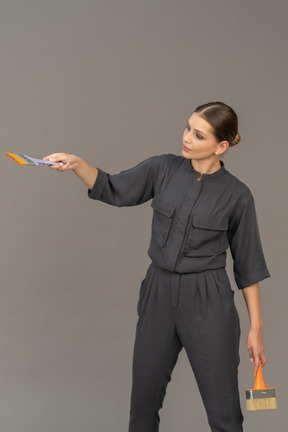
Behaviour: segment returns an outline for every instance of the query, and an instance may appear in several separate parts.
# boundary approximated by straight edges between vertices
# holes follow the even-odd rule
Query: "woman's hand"
[[[257,372],[259,365],[260,367],[260,361],[262,367],[266,364],[266,360],[264,352],[264,346],[262,332],[262,326],[257,329],[251,328],[248,334],[247,341],[247,347],[250,357],[251,361],[253,361],[254,365],[254,371],[253,373],[255,377]]]
[[[78,167],[81,160],[82,159],[77,156],[73,155],[64,153],[55,153],[50,155],[43,158],[43,160],[45,160],[53,162],[60,162],[56,165],[49,165],[49,168],[52,169],[62,172],[64,172],[70,170],[76,170]]]
[[[43,158],[43,160],[54,162],[60,162],[56,165],[49,165],[50,169],[53,169],[58,171],[63,172],[70,170],[73,170],[80,180],[91,190],[97,178],[98,174],[98,169],[88,164],[84,160],[77,156],[69,154],[63,153],[55,153],[50,155]]]
[[[254,371],[253,373],[255,377],[260,363],[263,367],[266,363],[262,333],[262,320],[261,316],[260,303],[259,284],[258,282],[242,289],[243,294],[247,307],[250,319],[250,330],[247,339],[247,347],[251,360],[254,364]]]

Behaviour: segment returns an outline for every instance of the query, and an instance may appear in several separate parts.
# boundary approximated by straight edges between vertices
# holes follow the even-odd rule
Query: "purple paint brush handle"
[[[60,163],[61,163],[61,161],[57,162],[53,162],[39,159],[31,157],[31,156],[24,155],[25,157],[29,159],[33,162],[35,163],[35,165],[43,164],[48,165],[56,165]]]

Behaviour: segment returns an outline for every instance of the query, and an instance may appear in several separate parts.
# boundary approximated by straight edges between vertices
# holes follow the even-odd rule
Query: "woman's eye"
[[[202,136],[197,133],[195,134],[197,138],[198,139],[202,140],[204,138]],[[188,129],[186,130],[191,131],[191,127],[187,124],[185,127],[185,129]]]

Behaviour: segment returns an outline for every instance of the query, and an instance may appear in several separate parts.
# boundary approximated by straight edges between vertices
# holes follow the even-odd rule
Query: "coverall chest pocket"
[[[228,217],[222,217],[218,218],[211,215],[194,214],[192,218],[192,222],[185,247],[184,254],[191,257],[212,256],[225,251],[229,246],[227,237],[228,223]]]
[[[161,247],[165,247],[168,238],[172,223],[175,210],[175,206],[174,205],[158,196],[155,196],[151,203],[151,206],[154,210],[153,214],[152,227],[152,236],[155,240]]]

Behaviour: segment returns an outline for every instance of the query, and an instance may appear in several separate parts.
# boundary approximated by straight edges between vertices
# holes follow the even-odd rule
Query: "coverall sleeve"
[[[132,168],[120,172],[120,173],[112,175],[98,168],[98,174],[95,182],[91,190],[88,190],[88,196],[93,199],[102,201],[108,204],[120,207],[125,206],[133,206],[141,204],[153,198],[156,185],[158,179],[165,170],[165,155],[160,156],[153,156],[141,162]]]
[[[236,283],[239,289],[243,288],[260,281],[271,276],[270,275],[265,260],[262,248],[258,226],[254,199],[251,192],[245,198],[244,202],[239,210],[229,221],[228,238],[231,252],[234,262],[233,270]]]

